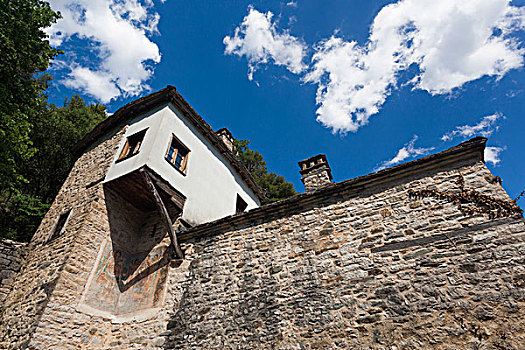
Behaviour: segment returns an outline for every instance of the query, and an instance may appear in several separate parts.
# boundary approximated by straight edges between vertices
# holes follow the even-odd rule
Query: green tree
[[[21,241],[28,241],[36,230],[43,216],[49,207],[69,173],[76,159],[71,150],[76,143],[90,130],[107,116],[105,112],[106,107],[99,104],[87,104],[80,96],[76,95],[71,98],[65,100],[63,107],[58,107],[53,104],[48,104],[44,95],[40,99],[38,107],[32,111],[30,119],[33,125],[29,138],[35,150],[32,157],[19,166],[19,171],[24,180],[9,192],[0,207],[0,236],[7,237]]]
[[[252,175],[255,181],[262,189],[266,195],[269,202],[275,202],[292,196],[297,194],[294,189],[293,184],[286,181],[283,176],[268,171],[267,167],[262,155],[258,152],[248,148],[249,140],[234,140],[234,153]]]
[[[0,141],[0,196],[9,196],[11,191],[23,180],[18,171],[20,163],[29,159],[34,152],[29,136],[32,126],[30,118],[31,111],[37,106],[42,87],[34,77],[36,73],[46,71],[50,60],[60,52],[50,46],[43,28],[50,26],[59,18],[59,14],[53,11],[47,2],[39,0],[1,0],[0,6]]]
[[[36,149],[31,140],[30,134],[33,127],[32,118],[45,102],[41,95],[45,87],[38,75],[47,69],[50,62],[60,51],[50,46],[43,28],[50,26],[61,16],[52,10],[47,2],[39,0],[1,0],[0,6],[0,83],[0,236],[21,239],[21,230],[13,230],[13,227],[25,227],[26,223],[39,221],[47,207],[38,196],[33,196],[24,192],[22,186],[29,184],[22,174],[22,167],[34,157]],[[34,227],[28,230],[34,233]]]
[[[87,104],[78,94],[66,99],[62,108],[52,104],[45,104],[41,109],[32,119],[34,127],[30,134],[30,138],[36,150],[34,155],[22,168],[21,173],[28,181],[23,187],[25,193],[42,199],[43,203],[51,203],[54,199],[77,158],[70,151],[78,141],[101,121],[106,118],[106,106],[99,104]]]

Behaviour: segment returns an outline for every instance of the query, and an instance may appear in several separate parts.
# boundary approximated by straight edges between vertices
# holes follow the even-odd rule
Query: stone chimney
[[[222,128],[218,130],[217,129],[216,133],[230,151],[233,152],[233,144],[234,140],[233,136],[230,131],[226,128]]]
[[[331,183],[333,178],[331,173],[331,169],[324,154],[320,154],[301,161],[298,164],[300,168],[301,179],[305,187],[306,191],[311,191]]]

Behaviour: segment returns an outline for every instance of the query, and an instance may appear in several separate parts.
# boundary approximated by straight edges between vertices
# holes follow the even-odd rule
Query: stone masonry
[[[167,349],[525,349],[525,224],[521,215],[495,219],[483,214],[467,215],[455,204],[439,198],[414,198],[408,190],[433,188],[452,193],[460,192],[463,180],[465,188],[497,198],[510,200],[478,155],[469,159],[442,160],[433,165],[408,167],[403,175],[393,173],[352,182],[321,189],[309,195],[257,209],[238,218],[230,218],[190,230],[180,239],[185,243],[186,259],[190,261],[189,276],[182,286],[184,292],[168,326]]]
[[[53,304],[55,298],[75,297],[72,291],[84,284],[86,276],[81,273],[83,268],[87,268],[92,258],[88,253],[99,248],[94,245],[97,240],[96,228],[100,224],[91,221],[100,208],[99,202],[103,194],[101,181],[110,165],[124,131],[122,130],[108,137],[78,159],[74,167],[30,243],[24,265],[13,286],[13,291],[5,301],[6,309],[2,315],[1,339],[0,348],[6,349],[15,348],[20,349],[27,348],[31,339],[38,334],[39,325],[44,314],[52,315],[53,320],[47,322],[46,329],[40,329],[48,340],[47,345],[49,349],[56,344],[52,341],[53,331],[58,331],[63,323],[74,315],[72,306],[67,304]],[[46,242],[58,216],[72,207],[72,214],[62,236],[50,242]],[[88,238],[80,233],[95,233]]]
[[[332,181],[333,177],[332,176],[330,167],[324,154],[322,154],[297,162],[300,168],[301,180],[303,182],[306,191],[311,191],[328,184]]]
[[[159,349],[164,342],[162,335],[168,322],[168,311],[174,308],[176,296],[181,294],[179,280],[183,278],[189,262],[173,261],[167,277],[167,289],[163,307],[156,310],[155,318],[138,316],[129,320],[110,319],[106,316],[83,312],[80,303],[89,277],[95,265],[100,248],[106,241],[117,242],[134,238],[119,236],[138,215],[135,208],[111,191],[104,188],[102,181],[113,160],[126,129],[125,125],[120,125],[110,132],[97,144],[84,153],[77,161],[63,186],[30,243],[23,267],[13,284],[12,292],[5,301],[5,310],[0,317],[0,349],[92,349],[106,348],[117,349]],[[169,244],[167,234],[160,230],[162,226],[155,217],[145,219],[144,228],[154,245],[151,249]],[[49,235],[59,215],[72,207],[72,212],[62,236],[49,242]],[[145,245],[138,239],[129,241],[131,245]]]
[[[20,269],[23,257],[24,257],[25,249],[26,244],[6,239],[1,239],[0,242],[0,308],[3,308],[3,302],[10,291],[13,283],[13,279]]]
[[[168,238],[156,216],[143,216],[132,206],[102,184],[125,130],[124,124],[108,133],[80,157],[28,247],[22,268],[15,280],[0,320],[0,349],[415,349],[523,349],[525,342],[525,223],[521,214],[499,215],[471,210],[483,207],[482,203],[468,202],[458,204],[446,196],[416,196],[417,190],[437,190],[446,194],[477,193],[499,203],[511,203],[508,196],[483,163],[484,139],[478,138],[447,151],[373,174],[335,184],[331,183],[289,199],[192,228],[178,235],[185,255],[184,260],[169,260],[163,303],[151,313],[137,313],[129,319],[93,312],[84,307],[83,297],[105,244],[141,251],[167,246]],[[70,208],[72,212],[62,236],[50,241],[48,237],[58,216]]]

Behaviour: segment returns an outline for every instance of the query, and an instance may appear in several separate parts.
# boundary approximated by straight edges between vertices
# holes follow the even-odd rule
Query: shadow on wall
[[[155,211],[146,211],[138,209],[108,186],[104,186],[105,197],[110,231],[110,240],[106,241],[96,267],[95,274],[87,293],[85,303],[89,306],[101,311],[110,313],[114,315],[122,315],[160,306],[164,298],[168,266],[172,252],[170,246],[166,240],[167,233],[162,224],[159,214]]]
[[[114,273],[120,292],[123,293],[141,280],[156,272],[168,263],[168,249],[164,248],[160,255],[156,248],[167,235],[160,221],[160,217],[155,210],[146,211],[138,209],[127,200],[105,185],[105,194],[114,263]]]

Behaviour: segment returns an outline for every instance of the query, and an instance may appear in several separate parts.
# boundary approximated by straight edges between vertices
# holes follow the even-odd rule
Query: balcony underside
[[[125,199],[134,206],[140,210],[146,212],[157,210],[154,196],[148,187],[142,172],[146,172],[154,184],[163,202],[171,217],[182,212],[186,198],[158,175],[146,166],[105,183],[105,187],[115,192]]]

